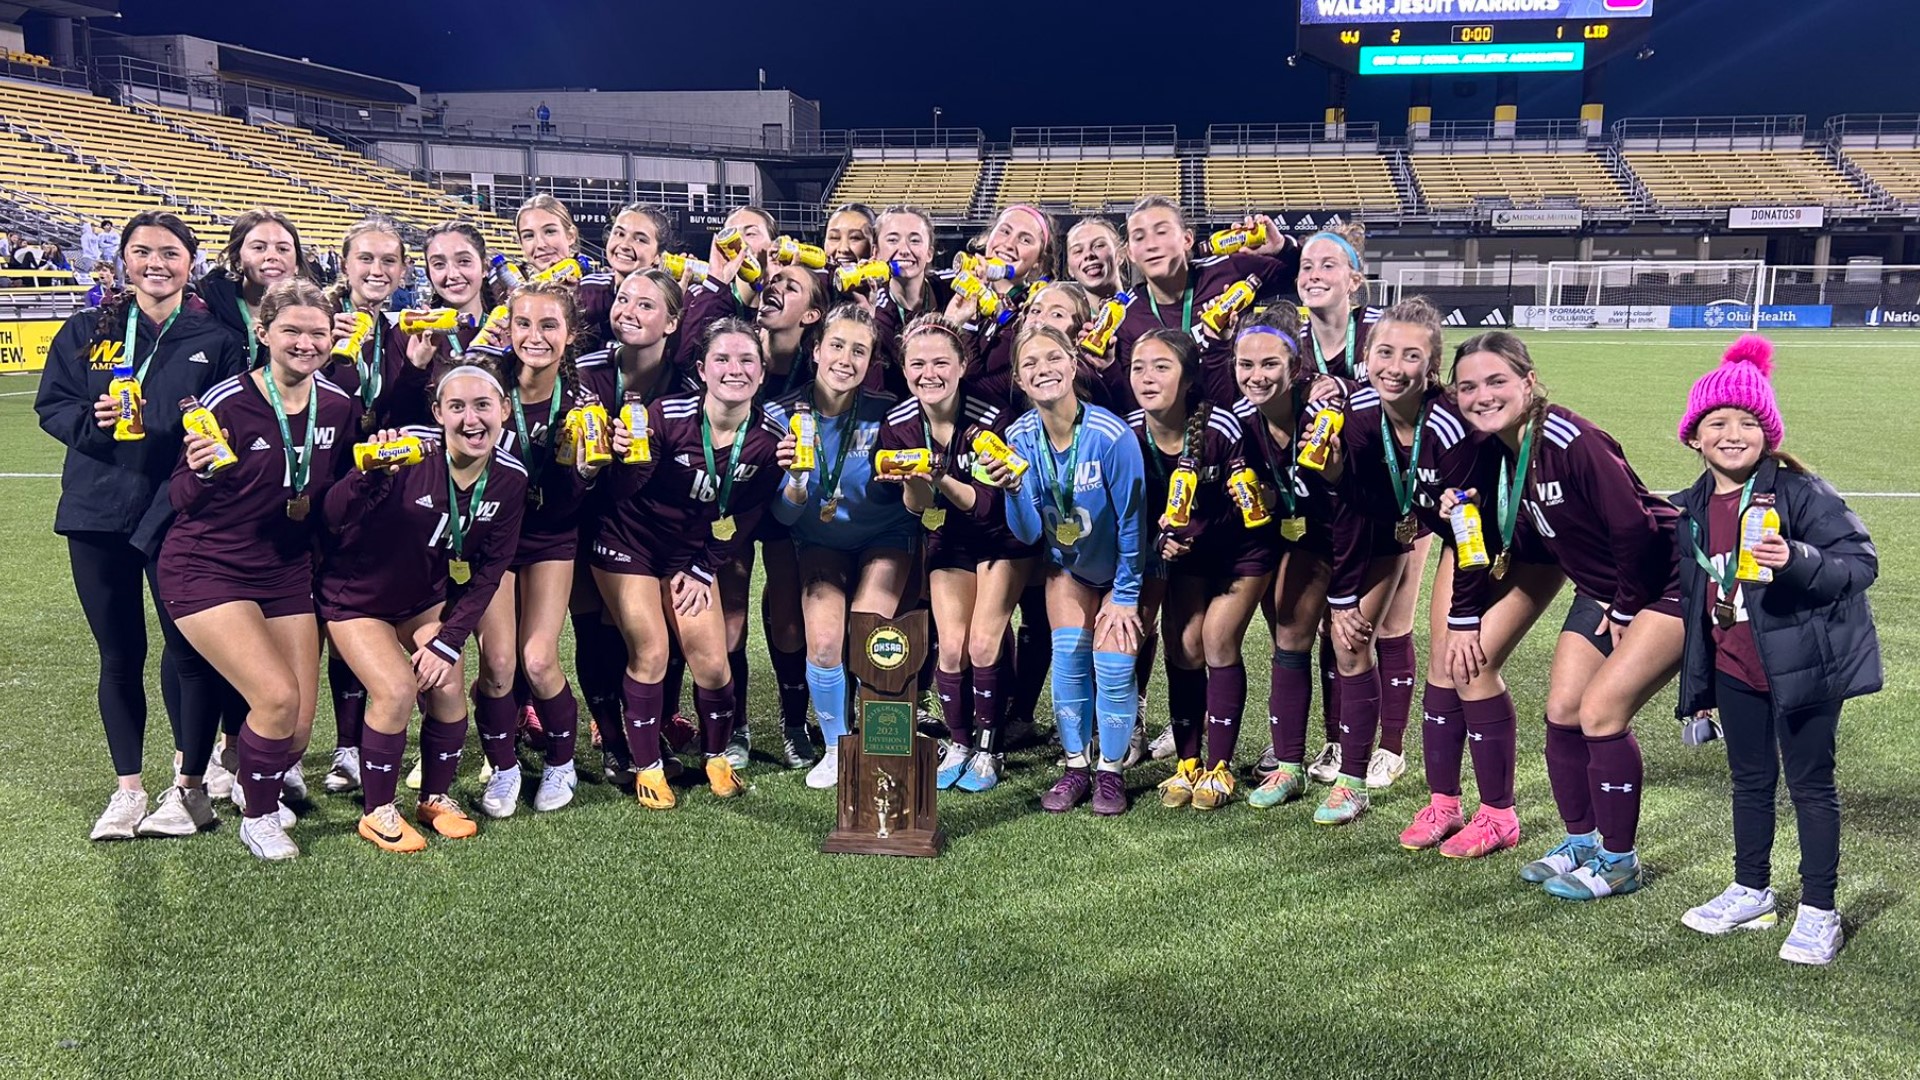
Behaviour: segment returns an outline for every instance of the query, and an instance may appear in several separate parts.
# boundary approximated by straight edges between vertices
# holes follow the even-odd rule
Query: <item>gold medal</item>
[[[921,523],[927,531],[936,531],[942,527],[947,517],[947,512],[944,508],[929,508],[921,516]]]
[[[1491,571],[1492,577],[1496,580],[1501,580],[1506,576],[1509,561],[1507,552],[1502,552],[1493,559]]]
[[[1077,522],[1069,520],[1063,520],[1056,526],[1055,537],[1060,544],[1065,547],[1072,547],[1081,536],[1081,528]]]
[[[1721,630],[1731,630],[1737,622],[1737,610],[1731,599],[1724,597],[1713,606],[1713,617],[1716,624]]]
[[[295,522],[303,522],[308,516],[311,508],[310,499],[306,494],[302,493],[286,501],[286,512],[288,517]]]
[[[1413,516],[1409,514],[1401,518],[1395,525],[1395,538],[1397,543],[1404,545],[1413,543],[1417,535],[1417,524]]]
[[[450,559],[448,566],[449,577],[455,584],[464,585],[471,580],[471,568],[469,562],[462,558]]]
[[[835,518],[840,498],[836,495],[825,500],[822,504],[819,513],[820,520],[824,523],[831,523]]]
[[[712,535],[717,539],[724,541],[731,540],[737,532],[737,524],[733,516],[729,515],[715,520],[711,527]]]
[[[371,433],[375,431],[376,418],[372,411],[364,411],[360,419],[360,426],[363,433]]]
[[[1299,542],[1306,534],[1306,519],[1302,516],[1292,516],[1281,519],[1281,536],[1288,542]]]

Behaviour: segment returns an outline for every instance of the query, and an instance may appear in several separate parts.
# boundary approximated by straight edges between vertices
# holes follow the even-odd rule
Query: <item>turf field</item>
[[[307,854],[291,865],[260,865],[237,842],[230,807],[216,832],[193,840],[91,845],[84,838],[112,785],[93,700],[94,661],[51,520],[60,452],[34,425],[31,377],[0,378],[0,1072],[1,1077],[315,1076],[1144,1076],[1914,1076],[1920,1045],[1920,906],[1906,880],[1920,854],[1920,693],[1920,500],[1913,470],[1911,409],[1884,407],[1920,353],[1920,334],[1780,333],[1777,378],[1793,449],[1854,498],[1881,549],[1883,578],[1872,592],[1892,688],[1846,710],[1840,752],[1845,825],[1840,901],[1851,943],[1831,970],[1795,969],[1774,957],[1785,930],[1711,940],[1680,927],[1679,914],[1731,880],[1729,812],[1723,751],[1680,746],[1667,692],[1640,717],[1649,788],[1640,845],[1652,878],[1641,894],[1580,907],[1518,882],[1519,852],[1467,865],[1399,850],[1395,835],[1426,798],[1418,764],[1352,828],[1315,829],[1309,802],[1257,813],[1239,801],[1213,815],[1162,810],[1150,796],[1165,762],[1129,775],[1137,807],[1119,821],[1038,812],[1052,756],[1025,752],[996,792],[941,799],[951,850],[934,862],[819,856],[832,802],[767,761],[755,762],[748,797],[722,805],[695,788],[674,814],[648,814],[595,781],[566,812],[484,824],[481,837],[398,859],[353,837],[354,803],[322,795],[293,833]],[[1672,434],[1688,383],[1718,357],[1720,334],[1561,334],[1534,338],[1552,394],[1614,432],[1652,487],[1682,487],[1699,469]],[[1559,836],[1539,753],[1551,615],[1508,672],[1522,718],[1519,803],[1529,859]],[[1247,724],[1242,755],[1258,754],[1268,645],[1258,628],[1248,644],[1256,721]],[[1797,853],[1784,791],[1775,880],[1790,916]],[[171,741],[155,695],[147,786],[161,792]],[[777,741],[769,676],[755,675],[756,735]],[[307,771],[317,785],[333,730],[324,705]],[[470,771],[454,794],[477,796]]]

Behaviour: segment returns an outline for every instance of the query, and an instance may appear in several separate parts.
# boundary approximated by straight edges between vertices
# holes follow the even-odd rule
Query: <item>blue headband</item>
[[[1277,337],[1284,341],[1294,355],[1298,356],[1300,351],[1296,339],[1289,333],[1279,328],[1265,325],[1253,325],[1242,330],[1235,339],[1236,343],[1253,335],[1269,335]]]
[[[1356,250],[1349,241],[1337,234],[1325,231],[1321,231],[1310,236],[1302,246],[1303,252],[1305,246],[1316,240],[1325,239],[1337,244],[1348,256],[1350,261],[1350,267],[1357,271],[1361,269],[1361,260]]]

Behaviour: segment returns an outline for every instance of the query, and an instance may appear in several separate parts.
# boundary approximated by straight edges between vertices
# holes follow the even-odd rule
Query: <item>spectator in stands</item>
[[[4,265],[10,260],[12,251],[17,234],[12,233],[0,234],[0,265]]]
[[[536,117],[538,124],[538,130],[541,135],[549,134],[553,130],[551,120],[552,112],[547,104],[543,100],[536,110]]]
[[[75,268],[82,273],[91,273],[95,263],[99,260],[99,234],[92,221],[86,221],[81,226],[79,246],[74,262]]]
[[[10,239],[10,254],[7,268],[18,271],[31,271],[39,268],[42,260],[42,253],[39,245],[26,242],[19,233],[13,233]]]
[[[97,261],[93,269],[92,276],[93,284],[86,296],[86,307],[99,307],[113,291],[115,286],[112,265],[106,261]]]

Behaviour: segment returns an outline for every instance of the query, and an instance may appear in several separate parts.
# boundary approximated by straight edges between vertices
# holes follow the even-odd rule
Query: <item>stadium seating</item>
[[[1867,174],[1870,179],[1893,198],[1909,206],[1920,206],[1920,148],[1900,149],[1848,149],[1843,152]]]
[[[1304,209],[1333,209],[1387,213],[1399,212],[1400,204],[1385,160],[1376,154],[1312,158],[1301,156],[1266,157],[1214,156],[1205,160],[1205,202],[1211,213],[1232,215],[1251,210]]]
[[[1582,205],[1605,208],[1623,207],[1627,198],[1598,155],[1583,152],[1564,153],[1455,154],[1413,152],[1407,157],[1427,206],[1436,211],[1470,209],[1478,199],[1501,198],[1515,205],[1536,205],[1548,200],[1577,199]]]
[[[998,207],[1023,202],[1088,213],[1128,208],[1143,193],[1161,193],[1177,199],[1181,193],[1181,173],[1179,160],[1170,156],[1161,158],[1012,160],[1007,162],[997,195]]]
[[[1866,197],[1816,150],[1785,150],[1693,151],[1626,151],[1623,156],[1656,204],[1665,207],[1725,207],[1755,205],[1821,205],[1833,207],[1856,206]]]
[[[92,169],[24,137],[0,133],[0,196],[42,209],[46,217],[77,232],[83,221],[121,223],[134,214],[153,207],[157,201],[131,183]],[[227,227],[204,214],[182,210],[180,215],[204,246],[224,243]]]
[[[901,201],[917,205],[931,212],[950,215],[964,213],[971,203],[980,172],[980,162],[976,160],[948,161],[910,161],[854,160],[846,166],[828,202],[829,207],[857,201],[878,209]]]

